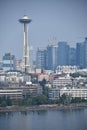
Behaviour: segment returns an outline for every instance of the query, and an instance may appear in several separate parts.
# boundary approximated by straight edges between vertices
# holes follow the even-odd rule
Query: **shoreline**
[[[47,105],[49,104],[45,105],[31,106],[14,106],[0,107],[0,113],[5,112],[16,112],[29,111],[45,110],[69,110],[76,109],[87,108],[87,103],[78,103],[80,104],[76,104],[64,105],[53,104],[49,105],[51,104]]]

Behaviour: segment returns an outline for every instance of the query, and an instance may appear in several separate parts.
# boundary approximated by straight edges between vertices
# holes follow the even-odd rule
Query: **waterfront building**
[[[13,55],[10,53],[5,53],[5,54],[2,59],[2,68],[4,71],[11,70],[15,70],[16,68],[15,59],[15,55]]]
[[[21,90],[15,89],[2,89],[4,90],[0,90],[0,97],[4,97],[8,98],[9,97],[11,99],[22,99],[23,97],[23,90],[19,89]]]
[[[54,100],[58,99],[64,94],[68,95],[72,98],[76,98],[87,99],[87,88],[68,88],[64,87],[59,89],[57,88],[51,88],[49,91],[49,99]]]
[[[23,91],[23,95],[25,98],[28,94],[32,97],[34,97],[42,95],[42,91],[43,91],[41,86],[40,86],[37,84],[34,84],[30,85],[22,86],[18,89],[22,89]]]
[[[76,97],[83,99],[87,99],[87,88],[69,88],[63,87],[65,88],[60,89],[60,96],[62,96],[64,94],[69,95],[73,98],[77,98]]]
[[[58,92],[60,92],[58,88],[51,88],[49,91],[49,98],[50,100],[54,100],[59,99],[60,95],[60,93]]]
[[[28,83],[25,84],[27,85],[20,84],[22,85],[18,85],[15,83],[16,84],[11,84],[7,86],[8,85],[2,86],[0,86],[0,97],[4,97],[2,96],[9,97],[11,99],[18,99],[29,96],[34,97],[42,95],[42,91],[43,91],[41,86],[37,84],[32,84],[28,82]]]

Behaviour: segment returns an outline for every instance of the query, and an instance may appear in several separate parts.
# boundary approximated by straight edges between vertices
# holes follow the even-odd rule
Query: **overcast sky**
[[[33,45],[32,46],[35,51],[37,47],[46,47],[48,43],[48,39],[50,39],[52,42],[55,36],[56,42],[61,41],[67,41],[69,45],[70,45],[74,46],[76,42],[84,41],[84,38],[87,37],[87,0],[0,0],[0,58],[6,52],[11,52],[16,55],[16,57],[20,58],[22,57],[23,47],[23,29],[22,25],[17,21],[24,16],[22,15],[27,15],[32,19],[32,23],[29,24],[29,44]]]

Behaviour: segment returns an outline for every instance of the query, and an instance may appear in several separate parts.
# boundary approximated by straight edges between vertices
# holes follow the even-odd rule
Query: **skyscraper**
[[[84,68],[84,44],[82,43],[76,43],[76,65],[80,67],[80,68]]]
[[[69,65],[73,66],[76,65],[76,49],[74,48],[69,48]]]
[[[30,72],[33,71],[34,68],[33,63],[33,48],[34,47],[30,46],[29,53],[29,66],[30,64],[29,70]]]
[[[0,58],[0,70],[2,70],[2,60]]]
[[[46,69],[46,57],[47,53],[46,49],[42,49],[38,48],[36,55],[36,65],[38,69]]]
[[[24,33],[24,41],[23,54],[23,66],[25,74],[27,71],[28,73],[29,67],[29,58],[28,45],[28,26],[27,25],[31,22],[31,18],[30,20],[29,17],[25,15],[20,19],[19,18],[19,22],[23,24],[24,30],[23,35]]]
[[[10,53],[5,53],[5,54],[2,59],[2,66],[3,70],[7,71],[8,70],[15,70],[16,68],[15,60],[15,56]]]
[[[86,36],[84,43],[84,67],[87,68],[87,38]]]
[[[58,60],[57,58],[58,65],[62,65],[60,66],[65,65],[69,65],[69,45],[67,45],[67,42],[61,41],[62,42],[58,42]]]
[[[47,66],[47,69],[54,70],[56,69],[57,65],[57,50],[58,46],[56,45],[48,45],[47,48],[47,64],[46,62]]]

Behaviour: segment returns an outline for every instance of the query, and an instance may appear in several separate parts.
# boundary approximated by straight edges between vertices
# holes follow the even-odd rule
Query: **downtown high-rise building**
[[[68,55],[69,59],[69,65],[73,66],[76,65],[76,48],[70,48],[69,46],[69,57]]]
[[[48,45],[47,48],[47,59],[46,62],[47,60],[46,66],[47,64],[47,69],[51,70],[55,70],[57,66],[57,50],[58,46],[53,44],[52,45]]]
[[[87,38],[86,36],[84,43],[84,68],[87,68]]]
[[[84,68],[85,67],[84,64],[84,44],[82,43],[76,43],[76,65],[80,68]]]
[[[16,62],[15,55],[13,55],[10,53],[5,53],[5,54],[2,59],[2,68],[4,71],[11,70],[15,70],[16,68]]]
[[[36,55],[36,67],[40,69],[46,69],[51,70],[55,70],[57,66],[57,45],[48,45],[46,49],[42,49],[38,48]]]
[[[58,56],[57,61],[58,63],[57,64],[61,66],[64,65],[69,65],[69,44],[68,46],[67,42],[61,41],[62,42],[58,42],[58,51],[57,56],[58,54],[57,58]]]
[[[0,58],[0,70],[2,70],[2,60]]]
[[[36,58],[37,64],[37,68],[44,69],[53,70],[55,71],[58,65],[59,66],[76,66],[81,69],[83,68],[87,68],[87,38],[84,39],[86,40],[82,43],[76,43],[76,48],[71,47],[67,44],[68,43],[63,41],[59,42],[58,41],[58,45],[50,44],[45,48],[47,49],[40,50],[42,49],[38,49],[37,54],[37,60]]]
[[[85,38],[85,41],[81,43],[76,43],[76,65],[80,67],[79,68],[83,69],[81,68],[87,68],[87,38]]]
[[[38,48],[37,52],[36,53],[36,68],[44,70],[42,69],[46,69],[46,61],[47,57],[46,59],[47,54],[47,50],[45,49]]]

